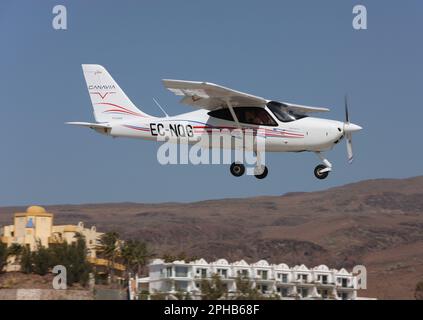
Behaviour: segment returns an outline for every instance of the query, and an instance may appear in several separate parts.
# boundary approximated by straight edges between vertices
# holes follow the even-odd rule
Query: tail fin
[[[134,119],[138,117],[142,118],[151,117],[144,113],[135,106],[103,66],[98,65],[84,64],[82,67],[84,75],[94,111],[94,117],[97,122],[110,122]]]

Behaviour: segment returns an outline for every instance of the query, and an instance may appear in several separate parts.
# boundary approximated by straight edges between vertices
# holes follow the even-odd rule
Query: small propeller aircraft
[[[230,89],[213,83],[175,80],[163,80],[164,86],[178,96],[182,96],[181,103],[191,106],[199,110],[175,116],[156,117],[148,115],[136,107],[113,79],[103,66],[89,64],[82,67],[94,111],[95,123],[77,122],[66,123],[90,128],[100,133],[114,137],[137,138],[156,141],[161,137],[168,134],[177,138],[188,138],[188,143],[196,143],[201,136],[208,135],[215,129],[244,130],[260,131],[265,133],[265,152],[314,152],[322,162],[314,170],[315,177],[322,180],[327,178],[334,166],[324,157],[323,152],[330,150],[345,137],[349,162],[353,162],[352,137],[353,133],[363,129],[359,126],[350,122],[347,97],[345,101],[345,122],[316,118],[308,114],[328,112],[327,108],[305,106],[291,103],[275,101]],[[230,168],[231,174],[238,178],[245,173],[245,167],[243,163],[234,162]],[[258,164],[253,174],[259,179],[264,179],[269,172],[266,166]]]

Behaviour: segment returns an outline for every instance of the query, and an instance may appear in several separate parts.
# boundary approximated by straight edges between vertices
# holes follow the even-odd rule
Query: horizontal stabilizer
[[[71,125],[75,125],[84,127],[88,127],[92,129],[106,129],[111,128],[110,124],[102,124],[96,123],[78,122],[66,122],[66,124]]]

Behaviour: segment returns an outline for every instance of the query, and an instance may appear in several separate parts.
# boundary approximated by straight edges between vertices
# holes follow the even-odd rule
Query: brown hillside
[[[302,263],[311,266],[326,264],[332,267],[351,267],[359,263],[367,266],[369,274],[369,290],[360,294],[364,296],[375,296],[379,298],[413,298],[414,287],[419,280],[423,280],[423,177],[400,180],[370,180],[318,192],[289,194],[284,196],[217,200],[192,203],[137,204],[133,203],[53,206],[47,207],[49,211],[55,213],[55,224],[83,221],[88,225],[95,224],[99,231],[117,230],[125,238],[140,238],[150,243],[159,254],[184,251],[189,255],[208,259],[225,258],[229,260],[244,259],[251,261],[263,259],[276,263],[284,262],[292,265]],[[0,208],[0,224],[11,224],[13,212],[25,209],[20,207]]]

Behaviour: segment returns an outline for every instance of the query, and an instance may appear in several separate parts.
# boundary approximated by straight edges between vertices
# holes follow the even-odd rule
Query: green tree
[[[6,244],[0,242],[0,273],[4,272],[3,271],[3,269],[7,264],[7,262],[8,252]]]
[[[421,281],[417,283],[415,290],[415,299],[418,300],[423,300],[423,281]]]
[[[155,255],[148,247],[146,243],[138,240],[129,240],[122,244],[121,251],[121,255],[124,260],[126,267],[128,272],[136,273],[139,275],[143,274],[144,268],[148,263],[150,259]]]
[[[114,268],[116,259],[119,253],[119,241],[120,235],[116,232],[109,232],[104,234],[100,238],[100,245],[98,248],[99,253],[106,259],[108,260],[108,272],[110,276],[112,281],[114,280]]]
[[[10,256],[14,256],[18,259],[20,256],[22,252],[23,248],[23,246],[17,243],[13,243],[12,245],[8,247],[8,255]]]
[[[198,257],[194,256],[189,257],[184,251],[182,251],[175,255],[174,255],[167,253],[166,253],[162,255],[162,259],[167,263],[170,263],[176,261],[182,261],[189,262],[193,261],[198,260]]]
[[[259,300],[264,299],[263,295],[254,287],[248,277],[239,275],[236,279],[236,285],[237,291],[235,300]]]
[[[87,260],[88,250],[86,246],[86,242],[84,236],[80,234],[76,234],[77,241],[72,244],[73,259],[73,263],[70,267],[72,272],[74,276],[75,282],[78,282],[85,287],[88,282],[89,278],[89,274],[92,272],[92,268],[90,264],[89,264]]]
[[[75,283],[79,283],[84,287],[88,282],[89,278],[89,274],[92,270],[91,266],[87,260],[87,252],[86,243],[83,235],[78,233],[75,237],[76,237],[76,241],[70,245],[66,242],[59,244],[57,244],[51,248],[52,258],[55,265],[62,265],[66,267],[67,275],[67,283],[70,287]]]
[[[24,246],[23,245],[21,253],[20,258],[21,271],[24,273],[32,273],[33,271],[33,257],[32,253],[29,248],[30,247]]]
[[[217,300],[224,297],[227,297],[228,292],[226,287],[218,274],[214,274],[210,280],[204,279],[201,280],[200,287],[202,296],[202,300]]]
[[[33,272],[37,274],[42,276],[47,274],[54,264],[53,257],[51,250],[48,249],[41,245],[41,242],[37,242],[37,250],[33,252],[32,251],[32,256]]]
[[[23,248],[20,244],[14,243],[7,248],[7,249],[6,253],[7,257],[14,257],[15,260],[14,263],[19,264]]]

